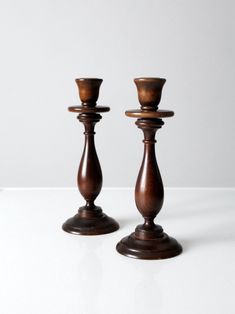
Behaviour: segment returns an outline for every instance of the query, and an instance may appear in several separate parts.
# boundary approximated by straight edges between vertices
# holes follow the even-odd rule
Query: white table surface
[[[0,191],[0,314],[154,314],[235,314],[235,189],[166,189],[164,205],[157,222],[163,226],[166,232],[175,237],[183,246],[184,252],[178,257],[166,260],[154,261],[137,260],[124,257],[116,252],[115,245],[124,236],[133,231],[135,226],[143,220],[134,205],[133,189],[103,189],[96,203],[101,206],[106,213],[116,218],[120,224],[120,230],[111,234],[91,237],[71,235],[62,231],[61,225],[69,217],[75,214],[78,207],[84,203],[76,189],[31,189],[13,190],[8,189]]]

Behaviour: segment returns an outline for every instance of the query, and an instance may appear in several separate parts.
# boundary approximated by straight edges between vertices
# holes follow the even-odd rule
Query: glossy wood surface
[[[147,111],[156,111],[158,108],[158,103],[159,105],[161,99],[162,89],[166,81],[165,79],[161,78],[135,78],[134,81],[136,85],[138,93],[138,98],[141,105],[141,109]]]
[[[138,119],[136,125],[142,130],[144,134],[144,154],[142,163],[137,180],[135,190],[135,199],[136,205],[145,220],[145,225],[151,224],[152,219],[158,214],[162,206],[163,202],[164,192],[163,185],[160,173],[158,167],[155,154],[155,136],[156,130],[162,126],[163,124],[162,120],[150,120]]]
[[[98,114],[80,114],[78,118],[80,122],[84,123],[85,131],[84,133],[85,137],[85,143],[83,152],[78,172],[77,181],[79,190],[82,195],[86,201],[89,208],[94,207],[94,202],[96,198],[99,194],[101,190],[102,186],[102,173],[101,168],[97,154],[94,141],[94,137],[95,133],[94,131],[95,125],[102,117]]]
[[[149,119],[158,118],[165,118],[174,116],[174,112],[169,110],[165,110],[149,111],[138,110],[132,109],[134,110],[128,110],[125,112],[126,116],[136,118],[151,118]]]
[[[161,96],[162,88],[166,79],[154,78],[143,78],[134,80],[137,86],[139,101],[141,98],[141,110],[126,111],[126,115],[132,117],[136,114],[140,118],[136,121],[136,125],[143,131],[144,137],[144,153],[135,188],[135,198],[136,206],[144,219],[144,223],[136,227],[135,232],[121,240],[117,245],[117,251],[125,256],[142,259],[163,259],[173,257],[181,253],[182,249],[181,245],[174,239],[168,236],[159,225],[155,224],[154,219],[162,208],[164,197],[164,189],[155,154],[155,137],[156,131],[162,127],[165,123],[159,118],[162,114],[157,109]],[[163,111],[169,112],[171,116],[175,113],[171,111]]]
[[[73,217],[67,220],[63,225],[64,230],[70,233],[84,235],[98,235],[112,232],[118,229],[119,227],[118,223],[112,218],[103,213],[101,207],[96,206],[94,202],[101,190],[102,186],[102,172],[99,160],[96,151],[94,138],[95,132],[95,125],[102,118],[99,112],[104,112],[109,111],[109,107],[97,107],[96,102],[98,98],[100,85],[103,81],[100,79],[75,79],[79,89],[79,94],[82,101],[82,106],[77,106],[69,107],[69,111],[81,113],[78,116],[78,120],[84,125],[85,133],[84,131],[85,139],[84,148],[78,171],[77,182],[79,190],[86,202],[85,206],[80,207],[77,214]]]
[[[68,111],[78,113],[99,113],[106,112],[110,111],[110,108],[105,106],[86,107],[82,106],[70,106],[69,108],[68,106]]]
[[[83,106],[86,107],[95,107],[99,96],[100,85],[101,85],[103,80],[102,79],[94,78],[78,78],[80,79],[75,79],[76,85],[77,83],[79,95]]]

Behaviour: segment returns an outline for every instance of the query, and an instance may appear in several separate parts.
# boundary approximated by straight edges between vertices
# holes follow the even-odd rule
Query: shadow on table
[[[184,195],[183,193],[180,198],[169,200],[163,204],[163,208],[159,214],[162,217],[169,219],[175,218],[179,218],[181,219],[185,217],[191,216],[205,215],[210,213],[214,215],[217,214],[222,214],[230,212],[235,212],[235,192],[230,190],[223,190],[219,191],[215,190],[203,191],[204,193],[200,193],[192,195],[186,190]],[[169,211],[168,208],[172,208]]]
[[[233,190],[208,190],[195,192],[184,190],[177,198],[173,198],[168,201],[167,205],[170,209],[169,211],[164,207],[160,213],[159,222],[167,229],[167,222],[174,221],[177,226],[180,224],[180,226],[183,230],[184,238],[177,237],[177,240],[182,244],[184,253],[197,247],[204,247],[224,243],[235,244],[235,194]]]
[[[199,229],[197,234],[196,232],[194,236],[190,235],[187,239],[183,239],[177,238],[178,241],[182,244],[184,252],[193,249],[194,247],[201,246],[201,247],[215,244],[226,243],[230,243],[234,245],[235,245],[235,237],[234,222],[232,223],[225,225],[222,224],[218,226],[214,226],[214,230],[203,230]]]
[[[137,218],[136,216],[132,216],[132,217],[123,218],[121,217],[117,217],[116,219],[119,224],[120,228],[121,229],[127,226],[129,226],[134,225],[134,226],[141,222],[143,220],[140,215],[139,219],[139,223]]]

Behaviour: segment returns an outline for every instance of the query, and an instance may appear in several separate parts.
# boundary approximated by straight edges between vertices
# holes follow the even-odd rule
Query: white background
[[[234,1],[197,1],[184,0],[180,1],[126,0],[119,1],[103,0],[99,1],[83,0],[56,1],[42,0],[1,1],[0,7],[0,186],[6,187],[63,186],[74,186],[76,182],[76,173],[83,146],[83,127],[76,119],[76,115],[67,112],[67,107],[79,102],[76,85],[73,80],[77,77],[99,77],[104,79],[101,89],[99,104],[111,106],[111,113],[104,113],[102,121],[97,125],[97,149],[103,170],[104,186],[134,186],[142,155],[143,148],[141,133],[134,124],[134,119],[125,117],[124,113],[126,109],[138,108],[136,88],[133,83],[133,78],[141,76],[159,76],[167,79],[164,89],[160,108],[175,110],[175,117],[165,120],[166,124],[159,132],[157,149],[158,159],[165,186],[222,186],[227,187],[235,185],[235,175],[232,167],[235,159],[234,138],[235,75],[234,66],[235,45],[234,41],[235,15]]]

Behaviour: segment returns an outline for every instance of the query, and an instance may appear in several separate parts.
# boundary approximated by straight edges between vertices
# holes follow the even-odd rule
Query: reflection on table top
[[[184,252],[176,258],[158,261],[147,261],[130,259],[118,254],[115,249],[116,243],[124,236],[130,233],[142,219],[136,208],[132,189],[103,189],[96,203],[103,207],[104,211],[118,220],[121,227],[117,232],[101,236],[91,237],[70,235],[62,231],[61,226],[66,219],[74,214],[83,201],[76,189],[8,189],[0,191],[0,245],[1,249],[0,270],[0,314],[7,314],[141,314],[145,313],[152,314],[184,314],[233,313],[235,306],[234,292],[235,288],[235,189],[166,189],[164,206],[157,220],[169,234],[175,237],[183,246]]]

